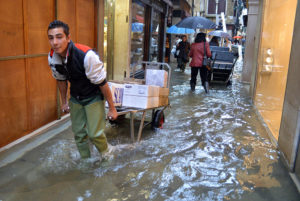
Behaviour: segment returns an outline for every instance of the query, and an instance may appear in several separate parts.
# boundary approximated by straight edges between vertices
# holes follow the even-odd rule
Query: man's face
[[[186,41],[186,37],[184,37],[182,39],[184,43]]]
[[[68,44],[70,41],[70,35],[68,36],[65,34],[62,27],[58,27],[53,29],[48,30],[48,36],[49,42],[51,46],[51,47],[54,51],[56,53],[64,57],[66,56]]]

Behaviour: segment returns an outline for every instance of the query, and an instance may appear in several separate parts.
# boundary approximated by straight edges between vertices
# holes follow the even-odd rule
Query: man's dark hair
[[[53,21],[49,24],[48,29],[47,31],[51,30],[49,29],[59,28],[61,27],[66,35],[67,37],[69,34],[69,28],[68,24],[67,24],[63,22],[58,20],[55,20]]]
[[[201,32],[199,33],[198,33],[195,39],[195,43],[207,42],[206,41],[206,34]]]

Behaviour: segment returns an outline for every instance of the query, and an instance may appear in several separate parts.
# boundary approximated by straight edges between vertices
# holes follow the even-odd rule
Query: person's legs
[[[205,86],[205,81],[207,81],[207,68],[203,66],[201,67],[200,68],[200,74],[202,86]]]
[[[70,101],[69,103],[70,109],[70,114],[72,125],[72,131],[73,131],[76,144],[81,157],[84,158],[88,158],[90,157],[90,153],[88,141],[88,136],[86,126],[86,115],[84,109],[85,108],[81,105]]]
[[[191,90],[194,91],[195,89],[197,79],[198,71],[198,67],[191,67],[191,81],[190,79]]]
[[[177,68],[181,68],[182,59],[179,57],[177,59]]]
[[[208,86],[207,75],[208,71],[206,67],[204,66],[203,65],[200,69],[200,74],[202,86],[204,87],[206,93],[208,93]]]
[[[182,62],[181,71],[184,72],[185,71],[186,63],[187,62]]]
[[[104,132],[105,126],[105,108],[104,101],[100,100],[87,105],[84,108],[86,113],[87,119],[87,128],[89,137],[91,141],[96,147],[99,152],[102,153],[106,152],[108,147],[107,140]]]

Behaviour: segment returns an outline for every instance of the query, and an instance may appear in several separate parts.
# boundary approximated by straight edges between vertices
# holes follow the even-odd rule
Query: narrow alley
[[[21,158],[0,168],[0,201],[51,201],[55,200],[78,201],[95,201],[103,200],[107,201],[126,200],[175,200],[200,201],[224,200],[263,201],[267,200],[278,201],[299,201],[299,194],[286,169],[280,159],[278,151],[269,140],[265,129],[255,112],[248,96],[247,89],[240,81],[242,62],[236,65],[231,87],[219,85],[212,86],[209,94],[205,94],[199,80],[195,92],[191,92],[189,84],[190,74],[190,67],[183,73],[177,68],[175,63],[170,63],[173,69],[171,81],[170,102],[171,108],[166,110],[165,115],[166,121],[162,130],[153,131],[147,126],[143,132],[141,143],[131,144],[129,130],[129,121],[125,120],[116,126],[108,123],[106,133],[109,141],[115,148],[113,161],[101,163],[97,162],[99,155],[95,149],[92,158],[88,161],[82,161],[76,148],[72,133],[70,128],[59,133],[48,141],[24,154]]]

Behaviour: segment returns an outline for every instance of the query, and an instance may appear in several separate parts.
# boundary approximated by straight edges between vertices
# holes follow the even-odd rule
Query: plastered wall
[[[47,28],[50,22],[57,18],[68,23],[70,27],[71,39],[75,42],[81,43],[89,46],[95,49],[97,42],[95,4],[98,1],[90,0],[16,0],[14,1],[0,1],[0,25],[1,29],[0,36],[0,108],[0,148],[18,139],[58,118],[58,110],[59,106],[58,102],[56,82],[52,76],[51,71],[48,65],[48,54],[50,47],[47,36]]]
[[[129,22],[130,16],[129,18],[130,9],[129,11],[130,1],[118,0],[116,0],[115,5],[116,5],[115,10],[114,32],[114,52],[113,59],[114,57],[113,78],[115,80],[123,80],[124,78],[124,73],[128,67],[129,65],[130,51],[129,46],[130,48],[129,27]]]
[[[297,0],[289,0],[285,1],[277,0],[265,0],[262,20],[262,24],[260,46],[258,60],[258,67],[256,84],[255,103],[256,106],[272,133],[276,140],[278,139],[282,111],[287,78],[287,74],[289,66],[290,53],[292,41]],[[267,56],[267,49],[271,50],[271,56]],[[272,58],[272,62],[268,63],[266,59],[268,57]]]
[[[300,46],[300,8],[298,2],[297,8],[294,27],[292,44],[290,57],[289,68],[287,78],[286,91],[285,96],[285,100],[283,104],[283,108],[281,125],[279,135],[278,145],[280,149],[284,155],[290,168],[293,168],[297,142],[299,139],[297,127],[298,113],[300,109],[300,62],[299,58]]]

